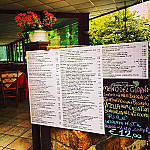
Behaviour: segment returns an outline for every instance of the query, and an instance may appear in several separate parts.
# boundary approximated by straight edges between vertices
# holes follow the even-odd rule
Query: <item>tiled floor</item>
[[[32,150],[32,133],[30,120],[29,109],[29,105],[27,102],[27,100],[23,102],[20,102],[18,107],[14,107],[16,106],[12,103],[9,103],[5,109],[0,106],[0,150]],[[1,106],[1,102],[0,104]]]

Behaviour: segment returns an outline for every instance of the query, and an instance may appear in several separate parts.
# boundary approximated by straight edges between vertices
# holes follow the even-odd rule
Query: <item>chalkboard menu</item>
[[[148,81],[143,79],[106,79],[108,80],[104,80],[104,85],[103,87],[104,95],[105,117],[105,127],[106,133],[110,134],[115,135],[134,138],[141,139],[147,139],[148,137],[148,124],[149,110],[148,89],[148,84],[147,86]]]
[[[29,95],[31,111],[31,124],[37,124],[58,127],[102,134],[106,134],[139,139],[148,139],[148,133],[149,104],[148,93],[148,42],[136,42],[134,43],[130,43],[106,45],[58,49],[47,51],[42,50],[28,51],[27,55],[28,79],[29,83]]]

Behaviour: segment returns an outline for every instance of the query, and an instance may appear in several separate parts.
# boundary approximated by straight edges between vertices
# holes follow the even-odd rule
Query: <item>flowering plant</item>
[[[42,30],[49,31],[53,28],[52,27],[55,23],[55,21],[57,21],[56,17],[54,17],[54,15],[50,13],[49,14],[47,10],[46,10],[42,12],[46,15],[45,16],[43,20],[43,21],[42,23],[40,19],[37,15],[37,14],[31,11],[27,11],[27,13],[21,13],[16,16],[15,19],[14,19],[17,24],[17,25],[21,30],[21,32],[17,33],[18,36],[22,36],[25,37],[28,31],[30,34],[30,32],[34,32],[34,30]]]

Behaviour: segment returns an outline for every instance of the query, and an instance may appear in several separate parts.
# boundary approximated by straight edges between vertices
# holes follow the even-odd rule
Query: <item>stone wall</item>
[[[130,138],[121,137],[115,136],[111,136],[98,134],[83,132],[79,131],[71,130],[56,128],[51,128],[51,134],[52,150],[142,150],[145,148],[146,144],[146,140],[138,140]]]

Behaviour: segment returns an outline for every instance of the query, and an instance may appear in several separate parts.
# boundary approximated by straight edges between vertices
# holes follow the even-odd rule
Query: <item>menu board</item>
[[[39,51],[27,51],[27,59],[29,83],[29,94],[31,113],[31,122],[34,124],[46,125],[51,126],[64,128],[73,129],[84,131],[105,134],[104,125],[104,116],[103,93],[102,62],[102,58],[101,50],[96,47],[78,47],[80,48],[62,49],[58,49],[47,51],[37,50]]]
[[[118,136],[134,138],[139,139],[148,139],[148,128],[149,109],[148,86],[148,42],[137,42],[135,43],[129,43],[112,45],[108,45],[102,46],[103,62],[103,76],[104,80],[103,85],[103,94],[105,110],[105,128],[106,134],[116,135]]]
[[[104,91],[103,89],[104,95],[105,115],[105,125],[106,133],[113,135],[115,135],[134,138],[141,139],[147,139],[148,137],[148,128],[149,108],[148,87],[147,82],[148,84],[148,80],[140,79],[106,79],[108,80],[104,80]]]
[[[135,138],[140,139],[148,139],[148,124],[149,110],[148,87],[148,42],[136,42],[134,43],[130,43],[106,45],[57,49],[53,49],[49,51],[40,50],[30,51],[27,52],[28,82],[29,80],[29,94],[31,114],[31,121],[33,124],[37,124],[57,127],[77,130],[96,133],[116,135],[118,136]]]

